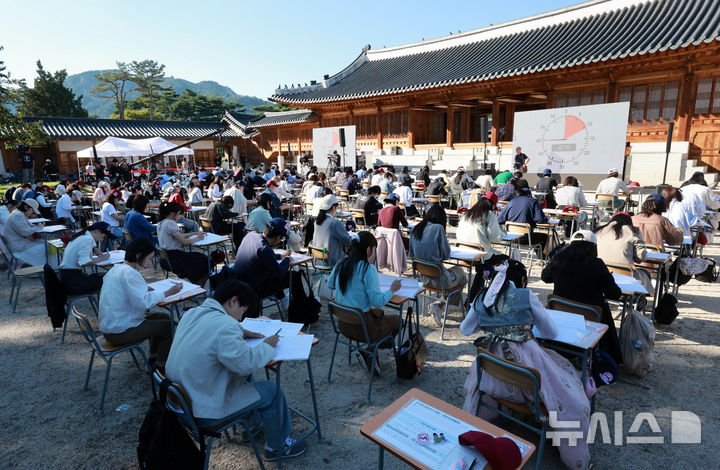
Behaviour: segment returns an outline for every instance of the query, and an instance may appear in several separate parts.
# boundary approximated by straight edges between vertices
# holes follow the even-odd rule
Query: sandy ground
[[[151,398],[149,377],[135,369],[128,355],[118,356],[112,370],[105,407],[105,416],[96,415],[104,372],[102,363],[95,362],[88,391],[81,390],[91,350],[73,322],[65,345],[60,345],[60,332],[53,332],[46,312],[41,283],[31,280],[23,288],[17,313],[12,314],[6,303],[10,283],[0,275],[0,289],[3,293],[0,317],[0,469],[137,469],[136,448],[138,431]],[[609,427],[615,440],[616,412],[622,412],[622,430],[625,435],[638,412],[654,413],[661,432],[654,435],[646,422],[635,436],[663,436],[664,444],[599,444],[600,439],[590,448],[595,469],[710,468],[717,468],[718,448],[713,439],[720,431],[718,396],[720,346],[720,323],[717,315],[720,296],[718,285],[692,281],[679,291],[680,316],[671,326],[658,328],[655,349],[655,362],[649,374],[642,379],[624,374],[616,385],[599,390],[596,409],[608,414]],[[389,351],[381,353],[383,376],[374,383],[372,405],[366,405],[367,378],[355,360],[348,366],[346,350],[339,348],[331,383],[326,383],[333,337],[329,317],[324,313],[310,331],[322,340],[311,353],[323,441],[312,435],[306,455],[286,463],[287,468],[307,469],[332,468],[365,469],[376,468],[377,448],[358,433],[361,425],[412,387],[417,387],[461,408],[464,399],[463,384],[474,353],[472,338],[462,337],[457,329],[459,318],[454,318],[445,341],[440,340],[439,329],[430,317],[422,316],[422,330],[429,344],[430,356],[421,376],[412,381],[395,382],[393,362]],[[251,449],[235,440],[220,439],[212,450],[211,468],[224,469],[258,468]],[[290,403],[307,414],[312,412],[307,371],[304,363],[289,363],[283,366],[283,385]],[[703,444],[671,444],[670,411],[689,410],[701,418]],[[547,445],[541,468],[564,468],[553,448]],[[538,267],[534,268],[529,285],[544,299],[552,290],[538,279]],[[537,443],[536,437],[504,421],[495,422]],[[406,468],[398,459],[386,456],[386,469]],[[720,249],[717,244],[706,249],[706,254],[720,260]],[[293,417],[296,432],[307,428],[303,422]],[[160,278],[160,272],[146,272],[147,279]],[[126,411],[115,411],[122,404],[130,405]]]

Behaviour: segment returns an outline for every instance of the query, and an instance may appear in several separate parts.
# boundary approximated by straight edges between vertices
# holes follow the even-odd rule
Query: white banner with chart
[[[354,169],[356,166],[356,125],[344,126],[316,128],[313,129],[313,163],[322,171],[328,166],[328,156],[337,151],[341,158],[340,164],[341,168],[348,166]],[[340,129],[344,129],[345,137],[345,144],[344,148],[341,146]]]
[[[629,106],[629,102],[623,102],[519,112],[514,115],[514,125],[513,148],[520,147],[530,160],[528,164],[528,173],[540,173],[548,167],[555,173],[576,174],[606,174],[609,168],[622,168],[626,141]]]

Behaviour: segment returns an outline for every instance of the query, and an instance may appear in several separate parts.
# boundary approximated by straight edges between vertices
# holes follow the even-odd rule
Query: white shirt
[[[493,180],[492,176],[488,175],[481,175],[476,179],[475,183],[479,188],[486,192],[491,190],[491,189],[493,185]]]
[[[106,223],[112,227],[118,227],[121,223],[111,215],[114,214],[118,214],[116,209],[110,202],[105,202],[102,207],[102,215],[101,220]]]
[[[383,174],[377,173],[379,174],[374,174],[371,179],[371,186],[380,186],[383,180]]]
[[[159,246],[164,250],[181,250],[183,245],[176,239],[174,235],[181,232],[180,228],[174,220],[173,220],[167,218],[160,221],[157,225],[157,234]]]
[[[1,205],[0,208],[0,224],[4,224],[10,214],[10,212],[7,205]]]
[[[104,333],[122,333],[141,324],[145,318],[145,311],[164,299],[164,292],[157,290],[150,291],[145,280],[139,271],[127,264],[121,263],[112,267],[104,277],[100,295],[99,310],[99,318],[100,330]]]
[[[233,186],[224,191],[224,196],[229,196],[233,198],[234,203],[232,211],[240,214],[247,213],[247,200],[244,195],[243,191]]]
[[[681,190],[683,196],[688,195],[696,195],[702,203],[705,208],[698,215],[703,218],[705,210],[715,210],[720,208],[720,203],[712,191],[712,190],[705,186],[698,184],[692,184],[682,187]]]
[[[691,231],[690,229],[702,219],[698,214],[698,210],[702,207],[702,203],[697,195],[689,193],[683,193],[683,201],[678,201],[672,198],[667,211],[663,215],[677,228],[682,229],[684,233],[689,235]]]
[[[597,188],[596,193],[601,194],[611,194],[616,195],[620,192],[627,192],[628,188],[624,181],[616,177],[610,177],[605,179],[600,182]]]
[[[201,189],[196,187],[191,190],[189,196],[191,203],[191,205],[200,205],[204,203],[205,199],[202,194]]]
[[[97,245],[90,232],[87,232],[71,241],[65,248],[64,254],[60,265],[60,269],[82,269],[82,266],[91,262],[91,258],[93,254],[93,248]]]
[[[305,202],[308,203],[312,203],[316,197],[317,198],[323,192],[324,188],[324,187],[317,185],[309,187],[305,195]]]
[[[210,195],[211,199],[215,201],[220,200],[223,194],[221,190],[220,191],[220,186],[216,184],[217,185],[214,185],[210,191]]]
[[[42,194],[38,193],[35,199],[41,207],[51,207],[51,204],[47,202],[45,198]]]
[[[99,186],[94,192],[93,196],[93,200],[99,202],[103,202],[106,198],[106,194],[103,188]]]
[[[58,218],[67,218],[72,222],[76,222],[72,214],[72,210],[74,206],[71,199],[70,195],[66,193],[59,199],[56,205],[56,213]]]
[[[567,185],[556,190],[555,198],[558,206],[573,206],[579,208],[587,206],[587,201],[581,188]]]
[[[407,186],[401,186],[392,191],[399,196],[399,203],[406,205],[411,205],[413,201],[413,193],[411,188]]]

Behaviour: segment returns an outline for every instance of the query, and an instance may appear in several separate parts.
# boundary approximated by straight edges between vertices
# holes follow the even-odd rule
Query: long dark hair
[[[580,275],[585,273],[586,267],[586,262],[588,259],[597,258],[597,244],[586,241],[574,241],[559,251],[555,256],[553,260],[549,265],[550,270],[554,272],[573,273]]]
[[[699,172],[697,172],[693,174],[691,178],[684,182],[681,186],[682,187],[693,184],[697,184],[702,185],[707,187],[708,185],[704,177],[703,173]]]
[[[116,194],[112,193],[110,193],[107,198],[106,201],[106,202],[110,204],[114,207],[116,207],[117,198]]]
[[[156,251],[153,245],[148,239],[144,238],[137,238],[127,246],[124,260],[128,262],[132,262],[137,263],[142,259]]]
[[[454,178],[454,183],[457,184],[461,184],[459,183],[463,180],[465,173],[464,171],[458,171]]]
[[[424,230],[428,223],[440,224],[445,230],[447,222],[447,216],[443,208],[436,204],[434,204],[424,214],[423,220],[414,227],[411,233],[412,236],[418,240],[421,240],[423,235]]]
[[[183,212],[183,207],[179,204],[175,202],[162,202],[158,209],[158,217],[159,221],[163,220],[169,217],[170,214]]]
[[[136,212],[140,212],[140,213],[144,212],[146,208],[149,201],[148,197],[144,195],[141,194],[134,197],[133,202],[133,208]]]
[[[665,211],[665,207],[662,202],[658,201],[654,199],[647,199],[643,204],[641,208],[641,214],[647,217],[651,217],[654,213],[660,215]]]
[[[614,215],[611,220],[607,223],[601,226],[597,227],[594,231],[594,233],[598,233],[602,231],[608,227],[612,228],[615,235],[615,240],[621,239],[624,226],[629,226],[633,233],[637,233],[637,231],[633,224],[631,217],[625,214],[619,213]]]
[[[492,201],[482,196],[463,216],[468,222],[475,223],[479,223],[485,225],[487,224],[487,221],[489,212],[493,210],[493,205]]]
[[[261,193],[259,197],[258,198],[258,204],[259,206],[264,208],[267,210],[269,210],[272,203],[272,199],[269,193]]]
[[[333,204],[330,209],[326,210],[320,210],[318,211],[318,215],[316,218],[316,225],[320,225],[325,221],[328,216],[328,212],[334,207],[338,206],[337,202],[336,204]]]
[[[347,256],[340,261],[336,267],[338,274],[339,287],[341,292],[345,293],[350,279],[357,265],[362,263],[362,277],[364,275],[369,266],[367,259],[367,249],[377,246],[377,241],[372,233],[366,231],[362,231],[358,233],[358,238],[353,237],[350,242],[346,250]]]

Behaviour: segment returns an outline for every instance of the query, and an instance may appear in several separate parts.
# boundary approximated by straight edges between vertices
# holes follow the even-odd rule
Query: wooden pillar
[[[470,108],[463,107],[461,111],[461,129],[460,142],[470,142]]]
[[[514,121],[515,103],[506,103],[505,107],[506,111],[505,118],[505,137],[506,141],[513,141],[513,127]]]
[[[617,102],[617,83],[613,81],[612,81],[608,84],[607,91],[607,95],[605,99],[606,104],[607,103],[612,103]]]
[[[446,141],[445,145],[449,148],[453,146],[453,142],[454,114],[454,109],[452,105],[448,105],[446,113]]]
[[[555,107],[555,92],[552,90],[550,90],[546,92],[546,109],[551,109]]]
[[[382,112],[380,108],[381,107],[377,107],[376,113],[377,141],[376,147],[380,150],[382,150],[383,146],[382,120]]]
[[[695,79],[694,74],[690,73],[685,75],[683,80],[677,107],[677,139],[682,141],[689,140],[690,135],[691,119],[694,111],[693,103],[694,105],[697,84]]]
[[[408,109],[408,131],[407,135],[408,141],[408,148],[414,148],[414,122],[415,124],[414,116],[414,112],[412,109]]]
[[[494,98],[492,108],[492,122],[491,133],[490,146],[498,146],[498,139],[500,124],[499,120],[500,110],[500,103]]]

